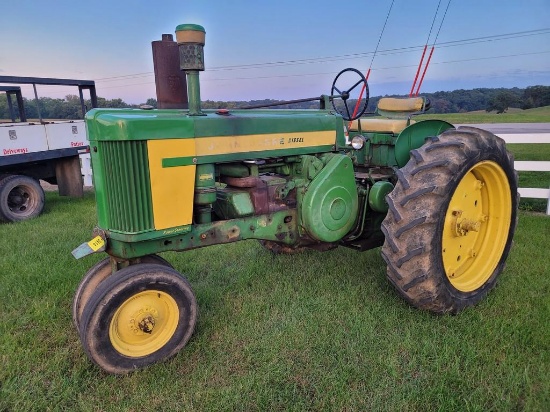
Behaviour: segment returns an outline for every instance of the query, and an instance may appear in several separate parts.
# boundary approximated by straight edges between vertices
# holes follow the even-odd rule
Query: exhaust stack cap
[[[176,27],[176,39],[178,44],[189,43],[194,43],[199,44],[205,46],[205,30],[202,26],[194,24],[181,24]]]

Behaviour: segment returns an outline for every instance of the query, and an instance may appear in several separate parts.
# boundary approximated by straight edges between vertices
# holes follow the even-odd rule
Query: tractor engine
[[[348,240],[355,240],[368,232],[367,215],[367,195],[370,184],[353,169],[358,160],[346,139],[343,118],[332,110],[201,110],[199,72],[203,70],[204,29],[196,25],[179,25],[176,32],[180,57],[180,67],[187,75],[189,110],[130,110],[110,109],[92,110],[87,115],[88,137],[90,141],[99,219],[98,234],[109,233],[108,253],[123,259],[138,257],[149,251],[186,249],[251,238],[296,247],[331,248],[353,231]],[[378,198],[375,203],[382,204],[386,192],[373,191]],[[323,96],[322,106],[329,106],[329,97]],[[379,232],[379,223],[374,231]]]
[[[282,159],[274,159],[258,160],[238,165],[223,165],[219,167],[220,180],[224,185],[217,190],[217,197],[212,206],[216,217],[223,219],[239,218],[254,215],[268,214],[284,210],[297,209],[300,232],[300,244],[312,244],[316,242],[336,242],[351,230],[356,221],[358,206],[358,192],[355,183],[352,161],[348,156],[330,153],[319,156],[304,155]]]

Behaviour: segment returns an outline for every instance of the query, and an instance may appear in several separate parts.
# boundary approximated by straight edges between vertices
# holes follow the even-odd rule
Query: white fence
[[[550,133],[535,133],[533,134],[500,134],[498,135],[508,143],[546,143],[550,144]],[[526,198],[547,199],[547,215],[550,215],[550,185],[548,189],[534,188],[518,188],[521,197]],[[533,171],[550,172],[550,161],[515,161],[515,169],[519,171]],[[85,186],[93,186],[90,153],[80,155],[82,168],[82,172]]]
[[[499,134],[499,137],[505,140],[507,144],[511,143],[530,144],[538,144],[543,143],[550,144],[550,133],[534,133],[532,134]],[[550,216],[550,181],[548,189],[540,188],[518,188],[518,192],[522,198],[526,198],[547,199],[547,207],[546,214]],[[518,171],[529,171],[550,172],[550,161],[514,161],[514,168]]]

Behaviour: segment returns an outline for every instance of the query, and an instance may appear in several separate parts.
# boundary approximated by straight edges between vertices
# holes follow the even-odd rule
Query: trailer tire
[[[45,199],[43,190],[39,183],[36,179],[22,175],[9,175],[0,179],[0,220],[7,222],[16,222],[36,217],[42,213]]]
[[[112,274],[111,262],[111,258],[107,257],[99,262],[88,270],[80,282],[74,294],[72,305],[72,314],[73,324],[78,332],[80,329],[80,323],[83,310],[89,299],[92,294],[105,279]],[[169,262],[157,255],[148,255],[140,258],[140,263],[154,263],[163,265],[168,267],[173,268]]]
[[[436,137],[430,137],[422,147],[412,150],[410,161],[397,173],[398,181],[394,189],[386,198],[390,209],[382,225],[385,240],[381,255],[387,263],[387,277],[403,297],[413,306],[438,313],[456,313],[478,302],[494,287],[508,256],[517,222],[517,174],[513,168],[513,157],[506,149],[504,141],[488,132],[469,127],[448,130]]]
[[[193,333],[197,318],[197,303],[191,287],[185,278],[172,268],[157,264],[137,264],[123,268],[105,279],[91,296],[83,311],[80,332],[80,338],[85,351],[92,361],[109,373],[120,374],[127,373],[173,356],[186,345]]]

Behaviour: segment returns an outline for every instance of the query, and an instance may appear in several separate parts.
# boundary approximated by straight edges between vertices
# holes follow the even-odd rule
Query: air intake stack
[[[203,48],[205,44],[205,30],[202,26],[193,24],[181,24],[176,27],[176,39],[179,47],[180,65],[180,69],[186,72],[187,81],[189,108],[189,116],[201,116],[205,115],[201,110],[199,72],[204,70],[204,55]]]

